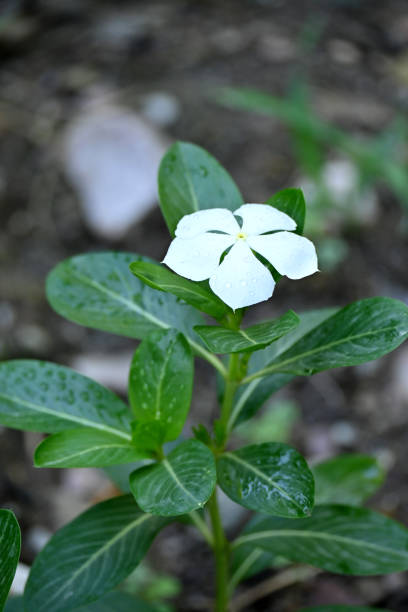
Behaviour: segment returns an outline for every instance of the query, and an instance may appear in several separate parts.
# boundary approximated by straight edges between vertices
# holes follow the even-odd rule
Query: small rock
[[[22,595],[27,581],[30,570],[30,567],[22,563],[18,563],[15,575],[12,584],[10,592],[12,596]]]
[[[6,302],[0,302],[0,329],[3,333],[11,329],[15,320],[15,313],[10,303]]]
[[[293,60],[296,56],[296,47],[292,40],[281,35],[273,34],[269,34],[262,37],[261,38],[258,43],[257,48],[259,55],[265,60],[273,62],[281,62]]]
[[[391,387],[396,396],[397,401],[406,403],[408,404],[408,350],[405,346],[398,351],[396,361],[395,359],[392,375],[392,383]]]
[[[20,346],[25,349],[37,353],[47,353],[51,345],[51,339],[46,330],[38,325],[32,324],[21,324],[16,331],[16,339]]]
[[[96,353],[84,354],[79,355],[72,360],[70,365],[75,370],[86,376],[95,380],[106,387],[111,388],[121,393],[126,393],[128,384],[128,374],[132,356],[131,352],[116,354],[108,354],[110,355]]]
[[[361,54],[358,48],[352,43],[348,41],[340,39],[333,39],[329,41],[328,48],[329,54],[333,60],[337,63],[341,64],[348,65],[356,64],[361,58]]]
[[[69,126],[65,134],[63,146],[63,161],[67,175],[79,194],[85,221],[94,233],[106,239],[116,240],[124,236],[132,224],[142,218],[157,202],[157,173],[160,161],[166,149],[164,138],[137,115],[125,109],[112,105],[95,103]]]
[[[333,442],[341,446],[352,446],[357,438],[357,431],[353,424],[349,422],[345,421],[339,421],[333,425],[330,429],[330,436]]]
[[[26,536],[26,543],[33,553],[38,554],[42,550],[49,540],[53,534],[49,530],[41,526],[35,526],[31,528]]]
[[[153,123],[161,127],[171,125],[177,121],[181,114],[181,108],[178,99],[174,96],[165,92],[155,92],[144,97],[143,105],[141,111],[146,118]]]
[[[237,53],[245,49],[248,42],[240,30],[232,27],[228,27],[214,32],[210,39],[217,51],[229,55]]]

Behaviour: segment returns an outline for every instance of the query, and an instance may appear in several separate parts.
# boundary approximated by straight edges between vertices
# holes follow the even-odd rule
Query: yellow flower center
[[[236,237],[239,241],[239,239],[244,240],[246,240],[247,236],[244,232],[239,232]]]

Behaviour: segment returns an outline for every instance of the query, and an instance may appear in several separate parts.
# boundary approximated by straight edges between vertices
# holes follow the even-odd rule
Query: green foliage
[[[137,502],[144,511],[163,516],[178,516],[202,507],[212,494],[216,483],[216,474],[214,458],[210,450],[203,444],[197,440],[189,440],[182,443],[173,450],[160,463],[140,468],[130,475],[130,486]]]
[[[348,305],[318,325],[286,351],[271,361],[269,365],[262,371],[262,375],[266,375],[275,371],[303,375],[310,375],[328,369],[361,364],[378,358],[397,348],[408,336],[408,307],[403,303],[395,299],[378,297],[361,300]]]
[[[135,353],[130,367],[129,384],[129,398],[134,415],[139,423],[157,421],[162,425],[165,433],[164,440],[174,440],[180,435],[190,406],[193,381],[193,360],[190,347],[182,334],[173,329],[153,332],[143,340]]]
[[[71,369],[48,362],[31,360],[16,360],[0,363],[0,423],[13,428],[54,433],[77,426],[94,428],[120,437],[125,440],[130,440],[130,426],[131,414],[126,405],[113,393],[92,380],[75,372]]]
[[[228,425],[230,430],[251,418],[270,396],[293,379],[295,375],[275,373],[256,378],[249,383],[241,385],[235,395],[233,408],[231,412]],[[300,314],[300,323],[295,329],[265,349],[253,353],[248,364],[248,371],[249,375],[264,369],[292,346],[300,339],[334,313],[338,309],[326,308],[327,309],[316,310]]]
[[[244,530],[233,546],[238,547],[249,543],[269,552],[279,555],[295,562],[306,563],[336,573],[358,575],[369,575],[384,574],[408,569],[408,529],[384,516],[367,509],[338,505],[316,506],[311,517],[297,520],[260,516],[255,518]]]
[[[47,437],[37,448],[34,457],[34,463],[36,467],[78,468],[83,467],[103,467],[113,465],[124,464],[150,457],[151,453],[142,451],[129,441],[111,433],[89,428],[71,429]]]
[[[289,311],[277,319],[256,324],[245,329],[234,330],[216,326],[196,326],[195,330],[212,352],[223,354],[241,352],[251,352],[259,350],[270,344],[294,329],[299,324],[299,319],[293,311]]]
[[[204,282],[200,283],[191,281],[175,274],[165,267],[161,265],[145,261],[138,261],[130,264],[130,269],[134,275],[151,288],[172,294],[198,309],[212,316],[217,319],[221,319],[231,312],[231,309],[214,294]]]
[[[136,261],[151,262],[150,259],[129,253],[107,252],[75,256],[63,261],[52,270],[48,277],[46,286],[47,298],[54,310],[64,317],[81,325],[137,339],[143,339],[152,331],[173,327],[194,338],[193,325],[201,323],[201,316],[192,308],[182,303],[173,295],[155,291],[129,273],[129,265]]]
[[[293,410],[277,424],[265,419],[246,431],[247,440],[261,442],[230,450],[227,446],[231,430],[251,418],[271,394],[299,375],[310,375],[326,369],[359,364],[382,356],[399,346],[408,337],[408,308],[401,302],[387,298],[369,298],[341,308],[328,308],[297,315],[291,311],[278,318],[240,329],[244,309],[233,312],[211,292],[207,282],[195,283],[179,277],[153,261],[133,254],[99,253],[70,258],[55,267],[47,279],[47,297],[56,311],[75,323],[141,340],[129,369],[129,407],[109,390],[70,369],[50,363],[21,359],[0,364],[0,424],[16,428],[51,433],[35,450],[36,467],[103,467],[122,491],[132,493],[93,506],[55,534],[33,563],[22,604],[18,598],[7,603],[7,610],[46,612],[105,612],[150,611],[150,604],[113,589],[131,574],[145,554],[157,533],[175,517],[181,523],[196,526],[215,553],[217,578],[216,612],[227,611],[229,594],[242,579],[268,567],[301,562],[339,573],[368,575],[408,569],[408,530],[390,519],[359,506],[382,484],[384,473],[373,458],[349,454],[320,463],[310,470],[303,456],[285,443],[294,417]],[[227,172],[206,151],[188,143],[176,143],[166,154],[159,172],[160,204],[171,233],[183,215],[213,206],[235,210],[243,203],[240,193]],[[194,377],[193,354],[202,357],[217,370],[221,408],[212,429],[196,425],[193,439],[180,440],[190,407]],[[0,610],[7,596],[20,551],[19,528],[10,511],[0,511]],[[262,514],[255,515],[234,542],[226,540],[217,500],[217,483],[234,502]],[[302,234],[305,218],[305,203],[301,190],[286,189],[274,195],[267,203],[290,215],[297,223],[296,233]],[[219,325],[207,326],[201,312],[216,318]],[[342,607],[329,606],[319,611],[343,612]],[[315,477],[317,502],[332,504],[314,506]],[[228,364],[215,354],[229,354]]]
[[[384,482],[384,471],[375,458],[364,455],[354,454],[349,454],[332,458],[315,465],[312,469],[315,481],[315,500],[317,504],[338,503],[352,505],[359,505],[365,502]]]
[[[15,573],[20,554],[21,544],[21,537],[19,525],[13,513],[10,510],[0,509],[0,610],[3,610]]]
[[[202,209],[215,208],[226,208],[232,211],[237,209],[244,203],[241,195],[233,180],[223,167],[205,150],[193,144],[184,142],[176,142],[166,153],[161,163],[159,171],[159,194],[161,210],[172,236],[180,219],[184,216]]]
[[[296,450],[285,444],[279,443],[267,443],[263,444],[247,446],[233,452],[227,452],[220,456],[217,462],[217,473],[220,486],[229,497],[244,507],[264,513],[294,518],[302,517],[309,514],[313,508],[314,492],[314,483],[313,476],[304,459]]]
[[[37,557],[30,573],[24,595],[24,603],[27,610],[63,612],[88,604],[102,596],[120,583],[134,569],[145,554],[158,531],[168,523],[165,519],[142,513],[138,509],[132,496],[123,496],[100,503],[85,512],[56,533]]]

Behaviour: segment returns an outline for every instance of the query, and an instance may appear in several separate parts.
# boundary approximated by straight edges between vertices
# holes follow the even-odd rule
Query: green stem
[[[233,404],[234,396],[239,383],[238,377],[239,363],[239,354],[230,354],[229,366],[225,386],[224,396],[221,408],[220,422],[220,428],[223,433],[223,437],[221,441],[221,446],[220,451],[224,447],[227,440],[228,423]]]
[[[220,515],[217,498],[217,494],[215,490],[207,505],[210,514],[213,532],[214,541],[213,548],[216,565],[216,598],[214,612],[228,612],[229,590],[228,585],[229,577],[228,558],[229,554],[228,547],[228,542],[225,535]]]

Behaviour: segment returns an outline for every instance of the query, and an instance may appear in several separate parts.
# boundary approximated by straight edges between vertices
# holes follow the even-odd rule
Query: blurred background
[[[229,170],[248,202],[263,202],[276,191],[287,186],[303,187],[309,207],[305,233],[317,243],[322,273],[295,283],[283,278],[270,302],[255,307],[253,318],[261,319],[294,310],[340,305],[364,297],[384,295],[408,301],[408,4],[406,0],[128,0],[0,0],[0,359],[34,357],[69,365],[126,396],[127,370],[135,342],[77,326],[55,315],[45,301],[44,282],[48,271],[62,259],[78,253],[110,249],[127,250],[162,259],[170,240],[157,204],[156,177],[159,159],[174,140],[187,140],[205,147]],[[264,438],[290,441],[312,461],[356,450],[375,455],[388,474],[385,484],[369,505],[407,523],[408,346],[372,364],[298,380],[275,397],[254,426],[240,430],[241,439],[262,442]],[[111,495],[117,490],[105,474],[97,470],[34,470],[32,452],[42,436],[0,429],[0,505],[13,508],[23,528],[23,563],[29,564],[52,532],[95,501]],[[161,610],[204,610],[212,592],[210,555],[189,528],[173,526],[158,538],[149,560],[126,586],[161,604]],[[347,578],[322,575],[249,605],[246,609],[291,612],[304,605],[327,603],[368,603],[402,612],[408,609],[407,574],[376,578]],[[212,422],[215,398],[208,369],[201,365],[190,424]],[[237,529],[247,515],[225,501],[224,511],[232,530]]]

